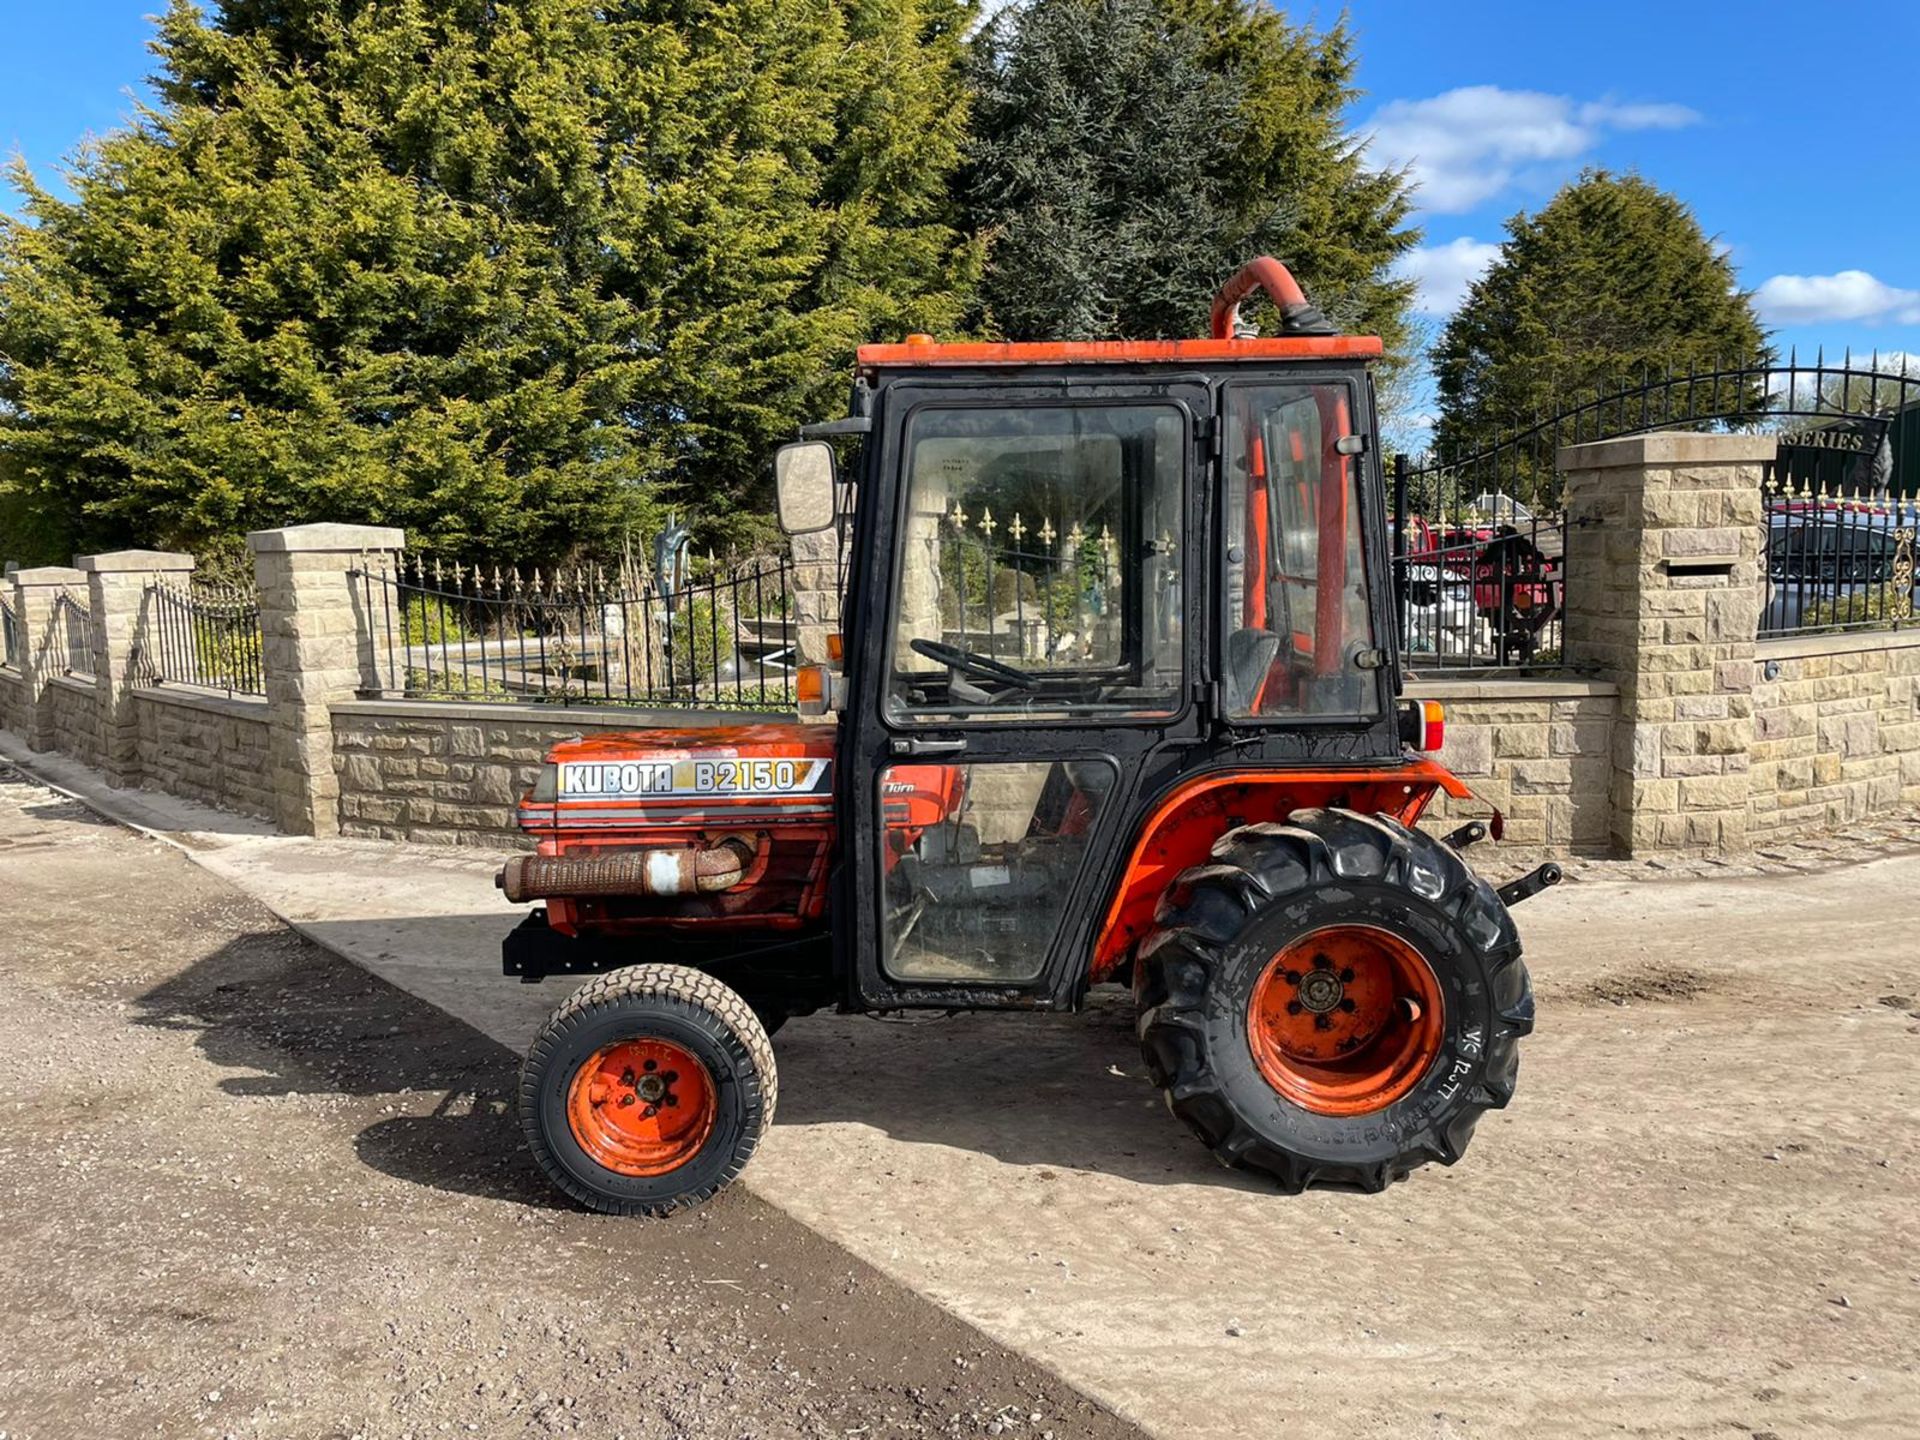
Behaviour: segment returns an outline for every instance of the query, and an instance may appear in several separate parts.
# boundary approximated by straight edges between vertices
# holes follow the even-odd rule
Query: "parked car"
[[[1769,526],[1768,576],[1775,584],[1805,582],[1824,585],[1881,584],[1891,580],[1899,541],[1892,527],[1868,523],[1875,517],[1864,515],[1793,517]]]
[[[1883,507],[1860,509],[1793,505],[1769,514],[1766,566],[1768,589],[1761,625],[1764,634],[1806,627],[1865,623],[1889,618],[1900,599],[1892,590],[1901,547],[1900,530],[1913,526],[1912,515]]]

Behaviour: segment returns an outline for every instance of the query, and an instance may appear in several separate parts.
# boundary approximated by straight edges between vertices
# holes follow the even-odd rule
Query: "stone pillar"
[[[1619,688],[1609,795],[1611,844],[1627,857],[1662,851],[1709,852],[1746,849],[1755,639],[1762,598],[1764,541],[1763,478],[1777,446],[1774,437],[1667,432],[1566,447],[1558,455],[1569,519],[1564,654],[1569,665],[1614,682]]]
[[[796,627],[796,640],[802,664],[827,664],[826,636],[839,630],[841,598],[839,583],[840,538],[837,528],[789,537],[793,564],[793,597]]]
[[[249,533],[261,613],[265,689],[269,706],[269,762],[272,770],[275,820],[288,833],[322,836],[338,834],[338,784],[334,768],[331,705],[379,686],[372,626],[364,615],[365,589],[348,575],[364,561],[404,547],[404,532],[395,528],[337,524],[311,524]]]
[[[132,691],[138,680],[134,662],[141,646],[152,647],[146,603],[147,587],[155,578],[183,583],[196,566],[193,557],[184,553],[132,550],[76,558],[76,567],[87,575],[91,601],[91,645],[98,697],[101,766],[111,786],[127,787],[139,785],[138,722]]]
[[[77,598],[87,590],[87,576],[79,570],[65,567],[35,567],[15,570],[10,578],[13,589],[13,606],[19,628],[26,725],[25,740],[37,752],[55,748],[52,708],[46,694],[51,680],[64,673],[65,649],[57,645],[54,629],[56,600],[63,592],[74,591]]]

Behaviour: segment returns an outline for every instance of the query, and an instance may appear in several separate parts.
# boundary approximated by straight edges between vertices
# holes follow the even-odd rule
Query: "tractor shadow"
[[[520,1056],[471,1027],[290,931],[274,928],[234,937],[193,966],[135,998],[130,1008],[134,1024],[192,1032],[198,1049],[225,1073],[217,1084],[224,1094],[249,1097],[327,1096],[364,1123],[354,1141],[359,1159],[376,1170],[422,1185],[544,1208],[573,1208],[547,1184],[526,1153],[513,1107]]]
[[[355,1151],[372,1168],[412,1183],[543,1207],[567,1207],[528,1158],[515,1110],[520,1050],[483,1034],[530,1038],[541,1014],[564,1001],[573,981],[525,987],[470,955],[428,958],[424,937],[406,934],[407,922],[383,921],[380,935],[358,939],[387,980],[291,931],[276,928],[234,936],[190,969],[138,996],[133,1008],[138,1024],[193,1031],[198,1048],[225,1073],[218,1087],[233,1096],[329,1095],[366,1114]],[[1103,1174],[1142,1183],[1266,1188],[1260,1180],[1224,1171],[1167,1110],[1144,1073],[1133,1031],[1132,1001],[1122,990],[1101,990],[1081,1015],[990,1012],[882,1020],[825,1014],[792,1020],[774,1039],[781,1084],[778,1129],[849,1124],[870,1127],[899,1142],[975,1151],[1008,1164]],[[460,1007],[465,1020],[410,992],[415,988]]]
[[[1225,1170],[1167,1109],[1145,1071],[1135,1034],[1132,996],[1112,987],[1094,991],[1084,1012],[1076,1015],[999,1012],[914,1015],[904,1019],[822,1016],[794,1020],[774,1038],[782,1088],[776,1127],[851,1124],[874,1127],[896,1141],[974,1151],[1012,1165],[1098,1173],[1146,1184],[1199,1184],[1264,1191],[1272,1188],[1260,1179]]]

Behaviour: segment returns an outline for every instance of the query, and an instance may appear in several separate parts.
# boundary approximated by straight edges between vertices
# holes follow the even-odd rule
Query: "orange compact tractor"
[[[509,862],[499,881],[512,901],[545,901],[506,943],[505,969],[525,979],[593,973],[538,1035],[524,1067],[519,1103],[530,1148],[557,1186],[592,1208],[655,1215],[707,1198],[741,1171],[773,1116],[778,1086],[769,1035],[790,1016],[817,1010],[1075,1009],[1099,982],[1131,983],[1146,1066],[1172,1109],[1224,1163],[1268,1172],[1289,1192],[1320,1182],[1379,1188],[1428,1160],[1456,1161],[1481,1113],[1508,1102],[1534,1005],[1509,906],[1559,877],[1550,865],[1496,893],[1458,853],[1487,829],[1470,822],[1442,840],[1414,828],[1435,792],[1467,793],[1436,761],[1438,707],[1400,702],[1386,511],[1368,368],[1380,342],[1337,334],[1278,263],[1262,258],[1240,271],[1214,302],[1211,339],[1167,342],[877,345],[860,350],[850,418],[815,426],[775,458],[780,518],[788,533],[836,532],[847,560],[837,666],[800,673],[801,708],[838,718],[603,735],[556,746],[519,816],[538,851]],[[1278,306],[1279,335],[1244,336],[1238,305],[1260,287]],[[857,440],[858,461],[843,479],[832,442]]]

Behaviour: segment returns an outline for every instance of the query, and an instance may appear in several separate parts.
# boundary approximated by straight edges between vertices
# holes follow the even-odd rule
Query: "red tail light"
[[[1445,736],[1445,717],[1443,705],[1439,701],[1424,700],[1413,702],[1409,731],[1411,748],[1424,753],[1436,753],[1443,747]]]

